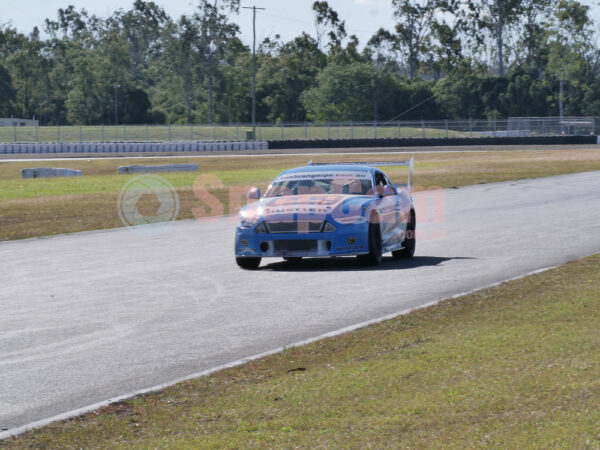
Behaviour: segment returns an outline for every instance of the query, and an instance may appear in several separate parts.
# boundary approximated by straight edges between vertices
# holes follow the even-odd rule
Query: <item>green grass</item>
[[[0,180],[0,200],[23,199],[72,195],[107,193],[119,192],[123,187],[125,183],[137,175],[102,175],[70,178],[52,179],[36,179]],[[210,173],[216,175],[226,186],[241,185],[249,185],[268,182],[284,169],[239,170],[231,171],[215,171]],[[199,176],[199,173],[166,173],[159,175],[167,180],[176,188],[190,188]]]
[[[245,133],[252,128],[246,125],[234,126],[180,125],[166,126],[162,125],[150,126],[129,125],[125,126],[65,126],[57,127],[51,126],[37,127],[0,127],[0,142],[107,142],[116,141],[139,142],[152,142],[198,140],[211,141],[245,140]],[[412,126],[404,126],[398,127],[394,125],[382,127],[364,126],[316,126],[310,125],[305,129],[304,125],[292,126],[262,125],[257,128],[257,139],[268,140],[291,139],[303,139],[380,138],[409,138],[426,137],[431,138],[446,137],[446,131],[433,128],[423,128]],[[449,131],[448,137],[469,137],[469,133]]]
[[[563,267],[484,290],[357,331],[293,349],[206,377],[178,384],[163,391],[114,405],[77,419],[53,424],[5,443],[7,448],[350,448],[600,448],[600,333],[600,256],[574,262]]]

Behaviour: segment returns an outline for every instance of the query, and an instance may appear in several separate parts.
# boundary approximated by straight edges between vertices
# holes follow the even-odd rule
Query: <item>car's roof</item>
[[[329,165],[324,165],[310,166],[300,167],[288,170],[282,173],[290,174],[288,173],[320,172],[325,172],[338,171],[351,172],[372,173],[378,170],[370,166],[362,165],[352,165],[334,164]]]

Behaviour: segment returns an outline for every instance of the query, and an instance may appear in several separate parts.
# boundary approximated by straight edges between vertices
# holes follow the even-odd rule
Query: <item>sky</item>
[[[28,33],[36,26],[43,30],[44,19],[49,18],[56,19],[58,8],[64,8],[72,4],[78,9],[85,8],[88,12],[105,17],[120,8],[130,9],[134,1],[98,0],[66,0],[62,1],[46,0],[0,0],[0,24],[10,23],[22,32]],[[285,42],[299,35],[304,31],[312,35],[316,34],[311,6],[315,0],[242,0],[242,6],[254,6],[266,8],[266,10],[257,12],[257,42],[261,42],[264,38],[279,34]],[[336,10],[345,21],[348,34],[355,34],[363,46],[380,27],[392,29],[394,24],[391,0],[329,0],[329,4]],[[153,0],[166,10],[174,19],[184,14],[189,15],[195,10],[195,0]],[[240,10],[240,15],[232,15],[232,20],[240,26],[242,40],[247,44],[252,44],[252,10]]]

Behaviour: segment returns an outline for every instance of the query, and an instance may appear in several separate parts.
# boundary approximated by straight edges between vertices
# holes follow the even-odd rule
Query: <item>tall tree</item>
[[[6,117],[12,114],[12,106],[11,104],[15,97],[14,90],[12,86],[10,73],[8,71],[4,66],[0,64],[0,115]]]
[[[504,54],[506,34],[509,27],[515,24],[522,10],[521,2],[518,0],[467,0],[468,10],[472,17],[471,28],[472,33],[480,34],[482,31],[486,31],[491,35],[494,42],[497,64],[497,73],[501,78],[505,73],[505,56]],[[480,41],[480,35],[476,38]]]
[[[524,61],[518,61],[522,64],[525,63],[537,69],[540,79],[542,76],[544,61],[547,57],[548,47],[549,27],[552,17],[552,11],[556,9],[558,0],[522,0],[520,10],[521,13],[519,19],[521,38],[519,43],[522,47],[525,53]]]
[[[587,65],[586,56],[591,48],[591,39],[592,33],[589,12],[590,8],[576,0],[559,0],[555,13],[551,33],[548,69],[559,77],[559,93],[558,97],[559,109],[559,115],[563,117],[565,100],[564,96],[565,84],[579,72],[585,71],[585,66]]]
[[[161,31],[170,19],[165,10],[152,1],[135,0],[132,10],[122,13],[119,11],[113,16],[112,20],[116,22],[118,27],[122,28],[127,44],[129,55],[132,74],[136,77],[141,77],[142,73],[162,51],[162,39]]]
[[[196,44],[200,33],[197,22],[186,16],[181,16],[177,23],[169,23],[166,32],[165,56],[161,63],[164,76],[163,81],[165,88],[164,93],[173,93],[176,97],[170,99],[171,95],[167,94],[165,99],[170,103],[170,109],[177,111],[179,105],[184,106],[185,116],[185,122],[189,124],[193,123],[193,115],[198,94],[197,68],[201,63],[199,59],[199,54]]]
[[[381,86],[380,74],[385,71],[393,71],[398,68],[393,54],[396,46],[393,43],[394,39],[389,31],[381,28],[370,38],[364,51],[365,56],[371,61],[375,69],[373,80],[374,93],[373,98],[373,120],[377,121],[379,117],[380,107],[380,99],[382,91]]]
[[[319,74],[317,86],[304,92],[302,96],[302,101],[309,119],[315,121],[352,121],[369,120],[372,116],[372,108],[374,68],[369,64],[359,63],[349,65],[337,66],[330,64]]]
[[[464,58],[463,51],[463,43],[460,34],[460,29],[456,26],[452,26],[442,21],[434,21],[432,25],[432,30],[428,44],[431,61],[430,66],[434,72],[435,79],[439,79],[444,74],[448,74],[457,67]]]
[[[208,96],[208,122],[213,124],[214,98],[214,80],[218,70],[219,62],[223,57],[226,44],[239,33],[239,27],[230,22],[226,13],[228,11],[236,11],[239,7],[239,2],[229,2],[225,3],[212,0],[201,0],[198,6],[199,11],[193,16],[199,25],[200,35],[198,36],[197,45],[200,55],[202,63],[197,67],[200,73],[200,77],[207,80]]]
[[[265,55],[261,60],[261,65],[258,77],[259,94],[262,98],[260,102],[268,108],[267,121],[304,121],[306,116],[303,105],[298,100],[304,91],[313,87],[316,83],[316,78],[320,70],[324,68],[327,62],[326,57],[318,47],[316,40],[304,32],[302,35],[282,45],[276,51],[274,55]]]
[[[416,74],[420,59],[427,37],[431,31],[434,15],[440,6],[433,0],[393,0],[393,5],[395,9],[394,13],[397,23],[395,29],[394,39],[397,44],[407,55],[410,81],[414,79]]]
[[[327,1],[315,1],[312,6],[315,19],[316,37],[317,45],[319,49],[323,49],[323,39],[326,34],[328,37],[328,46],[330,50],[341,47],[343,41],[347,35],[345,27],[345,21],[341,20],[338,13],[329,5]]]

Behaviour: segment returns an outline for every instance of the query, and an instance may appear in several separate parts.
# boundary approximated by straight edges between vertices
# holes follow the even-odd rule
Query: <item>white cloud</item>
[[[384,0],[354,0],[354,5],[361,6],[373,7],[378,6],[384,6],[388,3]]]

